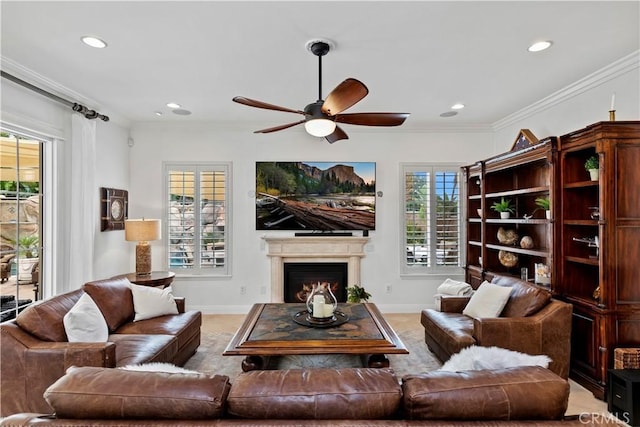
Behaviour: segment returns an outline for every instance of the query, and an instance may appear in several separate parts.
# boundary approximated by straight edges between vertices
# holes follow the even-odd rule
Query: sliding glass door
[[[2,129],[0,133],[0,293],[1,302],[0,320],[5,321],[14,318],[16,314],[34,301],[40,299],[41,289],[42,228],[43,196],[42,187],[43,141]]]

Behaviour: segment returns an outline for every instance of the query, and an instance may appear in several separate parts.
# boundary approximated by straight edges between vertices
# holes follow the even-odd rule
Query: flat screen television
[[[375,207],[376,199],[375,176],[375,162],[256,162],[256,230],[290,230],[316,232],[327,232],[361,230],[375,230]]]

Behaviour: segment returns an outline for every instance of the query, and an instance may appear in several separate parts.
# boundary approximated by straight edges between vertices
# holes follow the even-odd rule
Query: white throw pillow
[[[470,370],[491,370],[524,366],[540,366],[547,368],[552,359],[545,355],[532,355],[497,347],[470,346],[453,355],[439,370],[456,372]]]
[[[176,303],[170,289],[162,289],[146,286],[131,284],[131,288],[135,314],[134,321],[138,321],[169,314],[178,314]]]
[[[187,369],[174,365],[170,363],[158,362],[152,362],[152,363],[129,365],[118,368],[120,369],[134,371],[154,372],[177,373],[182,373],[199,374],[199,372]]]
[[[100,310],[94,301],[88,294],[84,293],[72,308],[63,318],[63,323],[67,337],[69,342],[105,342],[108,340],[109,332],[105,319]]]
[[[500,286],[484,281],[472,296],[463,311],[463,314],[475,318],[493,318],[499,316],[507,302],[512,290],[511,287]]]

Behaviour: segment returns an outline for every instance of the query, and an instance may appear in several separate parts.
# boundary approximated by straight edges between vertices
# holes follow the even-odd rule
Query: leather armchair
[[[568,378],[570,349],[572,305],[551,299],[548,292],[515,278],[496,276],[492,282],[499,285],[513,287],[512,295],[500,317],[475,319],[461,313],[471,297],[451,297],[443,296],[440,302],[440,312],[429,308],[421,312],[421,322],[425,329],[425,342],[434,354],[442,361],[446,361],[454,354],[471,345],[487,346],[495,346],[534,355],[545,354],[553,360],[548,368],[563,378]]]

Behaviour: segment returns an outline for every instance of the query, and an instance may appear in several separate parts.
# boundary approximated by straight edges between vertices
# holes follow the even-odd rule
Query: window
[[[166,195],[166,225],[168,264],[170,269],[178,274],[203,275],[226,275],[230,273],[229,264],[230,242],[228,230],[230,230],[229,193],[229,173],[230,165],[225,163],[188,164],[178,163],[165,163]]]
[[[0,315],[0,321],[10,320],[33,301],[40,298],[42,239],[42,219],[41,215],[43,203],[41,168],[44,142],[3,128],[0,134],[0,256],[0,292],[2,300]]]
[[[454,165],[449,166],[422,164],[406,164],[402,166],[404,187],[403,220],[404,237],[402,246],[403,258],[403,273],[445,273],[459,270],[461,258],[460,250],[461,246],[460,166]]]

